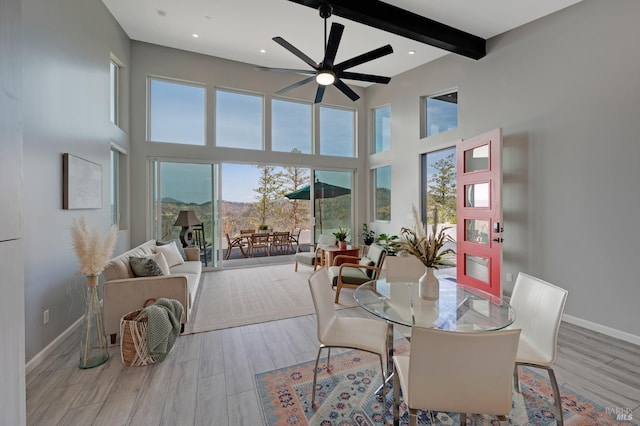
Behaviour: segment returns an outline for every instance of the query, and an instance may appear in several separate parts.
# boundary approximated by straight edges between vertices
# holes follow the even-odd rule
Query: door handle
[[[503,242],[503,238],[495,238],[491,241],[501,243]]]

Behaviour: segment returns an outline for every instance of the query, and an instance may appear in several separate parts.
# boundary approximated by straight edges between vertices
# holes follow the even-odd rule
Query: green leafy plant
[[[339,242],[340,241],[346,241],[349,235],[349,230],[339,226],[339,227],[338,231],[334,232],[333,233],[333,234]]]
[[[436,233],[432,232],[427,235],[424,224],[420,220],[414,205],[413,212],[416,223],[414,229],[403,227],[401,230],[401,238],[391,244],[400,253],[406,253],[417,257],[425,266],[437,269],[438,265],[443,265],[443,256],[455,252],[452,248],[444,249],[444,244],[455,241],[445,232],[452,227],[443,227]]]
[[[360,235],[363,239],[364,245],[368,245],[372,244],[375,240],[375,231],[371,230],[368,226],[367,223],[363,223],[362,230],[360,234]]]

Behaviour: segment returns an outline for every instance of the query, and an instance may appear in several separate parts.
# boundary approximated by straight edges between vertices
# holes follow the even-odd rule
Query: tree
[[[294,166],[289,166],[284,168],[283,179],[284,177],[284,185],[287,193],[295,191],[305,186],[310,184],[310,178],[308,169]],[[293,224],[292,229],[299,228],[301,216],[308,213],[308,202],[304,203],[300,203],[300,200],[291,200],[290,204],[291,206],[292,212],[291,216],[293,220]],[[291,153],[302,153],[298,148],[294,148]]]
[[[450,154],[430,165],[437,171],[429,178],[428,185],[428,220],[432,225],[432,229],[435,234],[438,225],[441,221],[447,223],[456,223],[456,172],[454,158],[454,154]]]
[[[256,167],[260,170],[259,187],[253,190],[259,195],[254,196],[257,201],[256,208],[260,220],[260,224],[266,224],[268,212],[276,200],[284,195],[283,187],[284,181],[283,172],[276,172],[276,167],[272,166],[260,165]]]

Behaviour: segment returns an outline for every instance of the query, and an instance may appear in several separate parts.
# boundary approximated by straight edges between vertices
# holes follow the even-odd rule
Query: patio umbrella
[[[350,189],[326,183],[317,180],[314,185],[314,199],[332,198],[352,193]],[[284,195],[286,198],[294,200],[310,200],[311,190],[311,186],[307,185],[294,191]],[[322,233],[322,219],[321,204],[319,201],[318,206],[318,213],[320,225],[320,233]]]

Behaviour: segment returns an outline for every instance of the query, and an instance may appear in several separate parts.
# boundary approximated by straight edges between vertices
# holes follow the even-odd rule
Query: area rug
[[[385,409],[386,417],[382,417],[382,398],[373,394],[381,383],[378,356],[358,351],[350,351],[339,355],[332,355],[331,360],[333,371],[329,374],[326,369],[326,358],[320,360],[316,398],[317,409],[311,408],[310,403],[314,361],[304,363],[256,375],[255,378],[266,424],[270,426],[283,425],[294,425],[343,426],[392,425],[392,411],[393,391],[388,387]],[[509,416],[509,424],[522,426],[531,425],[542,426],[555,425],[555,410],[550,386],[545,377],[526,367],[520,373],[521,394],[514,391],[513,408]],[[577,426],[610,425],[617,424],[614,418],[601,406],[579,395],[564,385],[561,389],[565,425]],[[460,415],[453,413],[436,412],[435,417],[436,425],[458,425]],[[497,418],[489,415],[468,415],[467,422],[474,425],[490,425],[499,424]],[[420,411],[417,424],[424,425],[432,424],[428,412]],[[400,405],[401,425],[408,425],[409,417],[405,404]],[[408,344],[403,344],[396,353],[406,352]]]
[[[308,284],[308,279],[312,272],[312,268],[300,268],[298,272],[294,272],[294,265],[290,263],[256,267],[206,272],[202,274],[202,280],[190,321],[185,326],[185,334],[190,334],[307,315],[315,313],[312,299]],[[351,289],[344,289],[340,298],[340,304],[336,304],[336,309],[343,309],[357,306]]]

